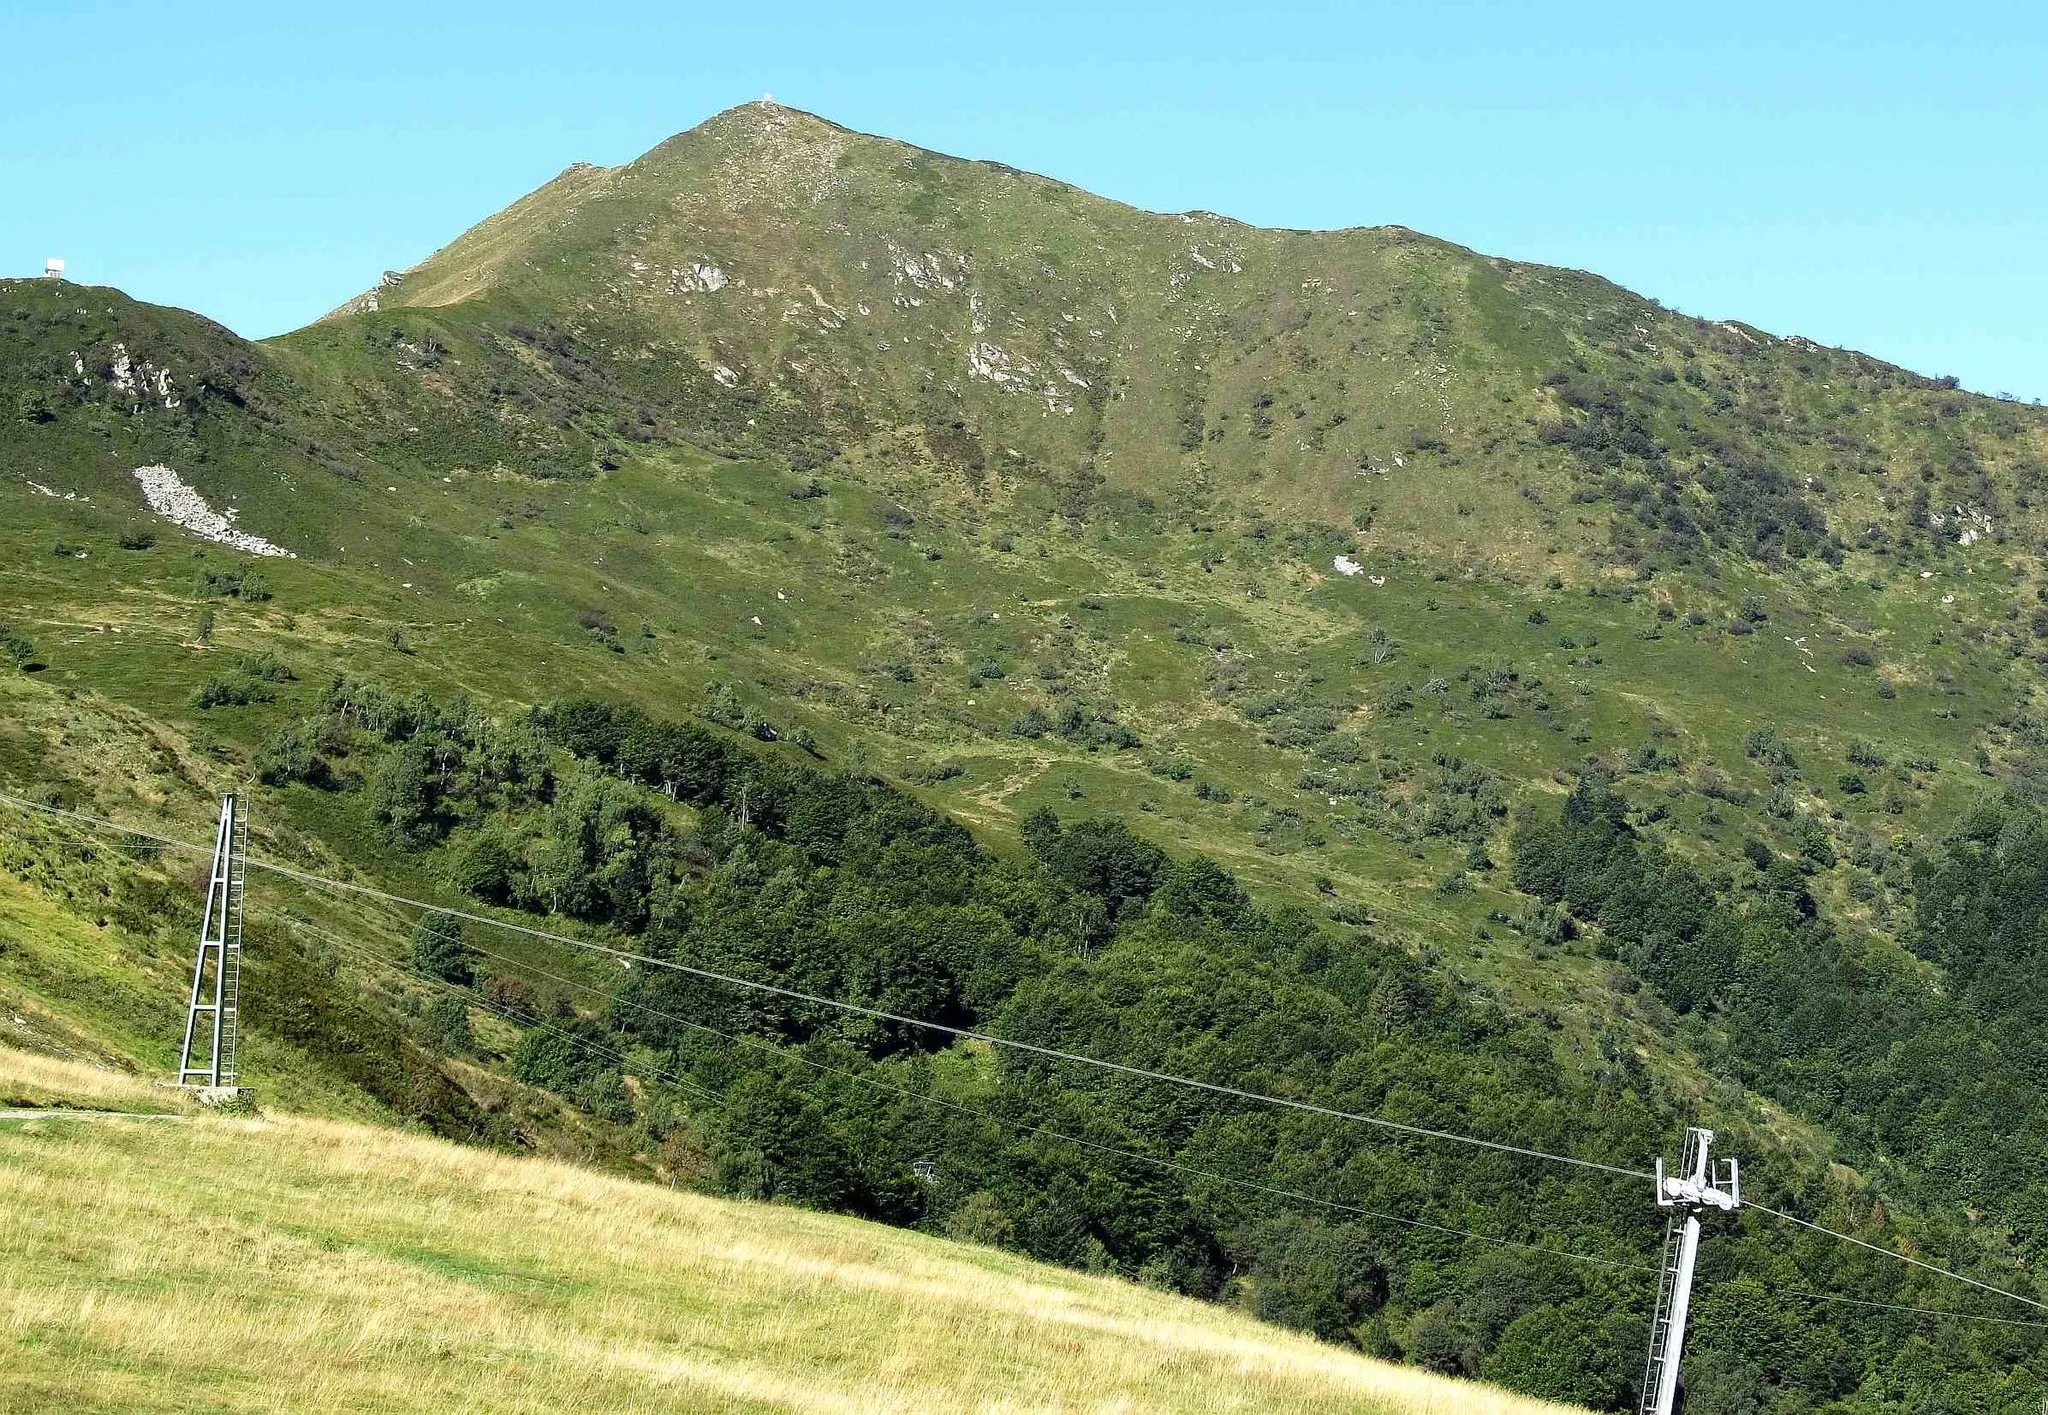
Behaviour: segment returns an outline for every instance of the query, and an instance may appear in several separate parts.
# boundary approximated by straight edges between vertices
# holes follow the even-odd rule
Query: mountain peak
[[[1688,477],[1706,486],[1734,445],[1760,466],[1800,467],[1798,487],[1775,489],[1757,524],[1804,555],[1825,541],[1819,498],[1838,500],[1845,525],[1882,515],[1890,505],[1779,413],[1736,414],[1731,388],[1764,377],[1826,387],[1891,383],[1875,363],[1679,315],[1587,274],[1494,260],[1396,226],[1295,232],[1252,227],[1208,212],[1150,213],[1000,164],[944,156],[764,98],[727,108],[621,167],[575,166],[355,303],[352,314],[463,307],[462,324],[433,332],[443,345],[468,340],[524,367],[535,358],[579,384],[573,404],[627,407],[627,437],[665,416],[719,452],[888,464],[909,456],[976,487],[1085,474],[1088,485],[1135,496],[1185,484],[1184,501],[1254,498],[1271,511],[1344,525],[1391,499],[1378,480],[1426,463],[1471,506],[1494,480],[1589,478],[1625,445],[1655,469],[1657,530],[1617,532],[1616,553],[1640,560],[1647,539],[1692,545],[1737,530],[1755,508],[1701,519]],[[1541,567],[1562,528],[1539,495],[1511,502],[1474,556],[1526,573]],[[1623,433],[1605,411],[1637,386],[1659,411]],[[1573,438],[1612,441],[1562,460]],[[1723,450],[1703,451],[1706,422]],[[1855,435],[1881,447],[1876,424]]]

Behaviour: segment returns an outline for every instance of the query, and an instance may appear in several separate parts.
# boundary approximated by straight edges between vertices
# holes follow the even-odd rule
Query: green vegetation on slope
[[[630,937],[633,950],[904,1015],[1403,1121],[1634,1166],[1685,1118],[1709,1120],[1747,1160],[1751,1194],[1919,1249],[1999,1283],[2026,1282],[1994,1244],[1958,1225],[1883,1216],[1871,1198],[1736,1092],[1689,1096],[1608,1035],[1596,1061],[1560,1047],[1555,1024],[1443,986],[1407,952],[1292,909],[1262,910],[1211,861],[1173,859],[1111,820],[1028,822],[1029,861],[992,857],[956,825],[885,786],[745,747],[739,734],[584,701],[506,720],[337,679],[256,758],[289,815],[394,844],[427,888],[455,886],[474,901]],[[268,971],[252,987],[251,1026],[295,1040],[402,1115],[488,1141],[526,1143],[468,1073],[491,1061],[623,1131],[639,1165],[729,1192],[882,1218],[1227,1302],[1365,1350],[1596,1405],[1624,1404],[1643,1335],[1656,1227],[1637,1183],[1390,1137],[1347,1123],[1100,1075],[655,969],[589,969],[589,958],[479,926],[394,927],[406,914],[308,928],[300,899],[258,912]],[[1953,1295],[1892,1265],[1813,1241],[1788,1248],[1772,1222],[1754,1217],[1715,1238],[1716,1286],[1702,1295],[1691,1369],[1698,1399],[1806,1398],[1920,1388],[1928,1360],[1899,1316],[1873,1311],[1846,1325],[1819,1299],[1770,1295],[1811,1282],[1859,1299],[1950,1306]],[[2037,1341],[2027,1331],[1967,1326],[1941,1377],[2001,1400],[2032,1399]],[[410,1025],[396,1068],[340,1033],[358,1013],[334,995],[348,977]],[[466,1090],[449,1103],[412,1081],[420,1053],[438,1055]],[[1760,1321],[1787,1335],[1783,1354],[1759,1360],[1744,1335]],[[1825,958],[1796,934],[1773,943],[1773,956]]]
[[[2039,1087],[2040,1050],[2030,1028],[2044,1009],[2043,985],[2034,968],[2048,860],[2040,811],[2018,803],[1987,805],[1967,817],[1957,839],[1918,864],[1914,951],[1941,960],[1957,994],[1935,987],[1920,959],[1832,927],[1818,916],[1807,878],[1825,859],[1784,857],[1755,842],[1747,879],[1711,881],[1638,836],[1628,823],[1626,802],[1598,782],[1575,789],[1555,822],[1529,820],[1515,838],[1516,882],[1545,902],[1565,902],[1604,930],[1604,939],[1646,983],[1693,1022],[1712,1063],[1828,1128],[1865,1172],[1881,1173],[1888,1190],[1959,1211],[1981,1204],[2011,1224],[2013,1240],[2032,1256],[2048,1241],[2038,1196],[2048,1192],[2048,1164],[2042,1153],[2048,1102]],[[1986,1192],[1995,1173],[2003,1192]]]

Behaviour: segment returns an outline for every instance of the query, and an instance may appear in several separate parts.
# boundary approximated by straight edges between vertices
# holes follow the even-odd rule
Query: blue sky
[[[1404,224],[1487,252],[1593,270],[1684,310],[1861,349],[1984,391],[2048,398],[2048,7],[2015,4],[1725,3],[1714,7],[1552,3],[925,6],[786,3],[772,6],[355,3],[309,19],[293,5],[13,4],[0,17],[0,273],[28,273],[61,254],[79,279],[198,310],[252,336],[293,328],[420,257],[577,159],[617,164],[718,110],[766,92],[850,126],[1040,171],[1146,208],[1207,208],[1266,225]]]

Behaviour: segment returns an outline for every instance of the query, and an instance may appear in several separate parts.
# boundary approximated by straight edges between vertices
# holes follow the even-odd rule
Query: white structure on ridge
[[[46,260],[43,273],[46,278],[59,279],[63,278],[67,263],[62,259],[53,257]]]

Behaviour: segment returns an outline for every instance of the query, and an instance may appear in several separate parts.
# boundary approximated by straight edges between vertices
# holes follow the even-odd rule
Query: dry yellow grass
[[[70,1107],[141,1112],[178,1112],[189,1108],[187,1094],[120,1070],[65,1061],[0,1046],[0,1107]]]
[[[671,1191],[558,1164],[477,1151],[394,1130],[301,1118],[200,1116],[182,1123],[0,1122],[0,1408],[117,1410],[883,1412],[1349,1411],[1529,1415],[1561,1408],[1364,1359],[1189,1301],[858,1221]],[[55,1090],[65,1066],[0,1051],[0,1076],[33,1075]],[[105,1085],[89,1068],[75,1068],[80,1087]]]

